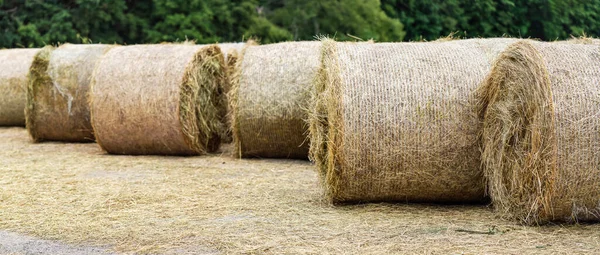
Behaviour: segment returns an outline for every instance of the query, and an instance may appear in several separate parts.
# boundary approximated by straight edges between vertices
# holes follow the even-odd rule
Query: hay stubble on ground
[[[224,155],[214,155],[193,157],[123,156],[106,155],[96,144],[65,144],[55,143],[31,144],[24,128],[0,128],[0,230],[23,234],[48,240],[55,240],[75,246],[109,247],[117,252],[134,253],[199,253],[203,254],[250,253],[262,254],[301,253],[386,253],[395,252],[424,253],[505,253],[600,252],[600,225],[524,227],[496,218],[489,208],[481,206],[450,206],[373,204],[335,207],[323,202],[313,164],[305,161],[281,160],[237,160]]]

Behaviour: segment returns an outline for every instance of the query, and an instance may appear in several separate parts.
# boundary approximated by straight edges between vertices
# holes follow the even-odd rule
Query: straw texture
[[[480,116],[483,121],[483,153],[484,171],[489,181],[491,197],[499,212],[528,224],[543,223],[550,221],[600,221],[600,132],[600,120],[597,113],[600,108],[600,44],[520,42],[513,45],[502,54],[480,90]]]
[[[478,137],[479,126],[473,92],[488,72],[496,55],[516,39],[474,39],[466,40],[423,43],[338,43],[326,39],[323,44],[322,62],[311,103],[311,159],[316,162],[328,197],[334,202],[397,201],[426,202],[478,202],[485,199],[483,174],[480,168]]]
[[[139,45],[122,47],[113,49],[103,58],[94,75],[91,98],[92,122],[97,139],[102,148],[110,153],[119,154],[195,155],[217,150],[225,128],[223,123],[225,113],[224,100],[221,86],[225,79],[224,62],[220,49],[216,46],[173,44]]]
[[[92,74],[98,61],[114,45],[80,45],[66,44],[56,48],[49,46],[43,48],[36,56],[30,70],[30,80],[27,93],[26,121],[28,131],[35,142],[48,141],[83,142],[94,142],[94,137],[90,122],[89,106],[87,97]]]
[[[236,72],[236,68],[238,60],[243,53],[243,49],[248,45],[252,45],[255,44],[254,41],[248,41],[248,43],[222,43],[218,45],[221,50],[223,54],[226,68],[226,80],[223,84],[223,92],[226,98],[231,89],[231,85],[235,75],[239,74],[239,72]],[[231,121],[229,117],[226,117],[226,128],[227,126],[226,134],[221,141],[224,143],[231,143],[233,140],[231,126]],[[227,103],[225,105],[226,108],[224,112],[229,113],[229,104],[227,99]]]
[[[308,155],[307,125],[306,125],[308,102],[310,95],[311,84],[315,78],[319,63],[319,52],[320,42],[289,42],[260,46],[250,46],[245,49],[242,58],[238,63],[237,69],[239,73],[235,75],[229,97],[234,141],[237,156],[246,157],[291,158],[306,159]]]
[[[226,73],[228,81],[223,85],[224,93],[226,94],[229,92],[231,84],[230,80],[235,71],[236,64],[243,50],[247,43],[222,43],[218,45],[223,55],[226,68]]]
[[[9,49],[7,50],[0,50],[0,126],[25,126],[25,119],[26,91],[28,81],[27,76],[32,62],[35,55],[40,49]]]
[[[225,63],[227,63],[227,66],[234,65],[244,47],[245,47],[246,43],[241,42],[239,43],[222,43],[218,44],[218,45],[221,50],[222,54],[223,54]]]
[[[581,36],[583,37],[575,37],[563,42],[568,42],[578,44],[593,44],[600,45],[600,39],[596,38]]]

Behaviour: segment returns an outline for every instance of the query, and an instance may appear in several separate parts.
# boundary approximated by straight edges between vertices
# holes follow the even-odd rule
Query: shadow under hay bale
[[[600,107],[600,44],[575,44],[571,42],[518,42],[501,54],[479,91],[480,103],[480,117],[484,123],[482,135],[483,143],[482,156],[484,171],[489,183],[489,192],[495,207],[502,214],[516,219],[525,224],[544,223],[550,221],[600,221],[600,119],[598,115]]]
[[[480,202],[485,200],[485,187],[480,162],[478,140],[479,125],[473,92],[485,77],[498,53],[516,39],[499,38],[495,39],[477,39],[422,43],[337,43],[328,39],[323,42],[322,63],[311,104],[310,124],[311,138],[311,159],[317,164],[327,196],[335,203],[344,202],[365,202],[390,201],[457,203]]]
[[[0,50],[0,126],[25,126],[25,116],[26,94],[28,79],[28,72],[35,55],[40,49],[9,49],[5,50]]]
[[[225,130],[224,124],[225,104],[221,86],[225,78],[224,61],[220,50],[217,46],[163,44],[159,45],[144,45],[126,46],[113,49],[102,59],[95,72],[90,96],[93,126],[97,141],[103,149],[110,153],[139,155],[144,154],[169,155],[197,155],[217,150]]]
[[[30,79],[27,92],[26,122],[29,133],[35,142],[48,141],[81,142],[94,142],[94,137],[91,126],[88,99],[89,86],[92,74],[97,63],[104,54],[115,45],[80,45],[66,44],[57,48],[50,46],[44,47],[35,57],[30,69]]]
[[[306,124],[309,92],[318,68],[320,42],[289,42],[268,45],[247,47],[238,63],[231,90],[229,94],[231,119],[236,156],[244,157],[287,158],[306,159],[308,155],[307,125]]]

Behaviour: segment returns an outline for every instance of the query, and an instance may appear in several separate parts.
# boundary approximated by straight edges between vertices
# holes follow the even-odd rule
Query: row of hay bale
[[[48,141],[81,142],[97,141],[103,149],[111,153],[120,154],[196,155],[217,149],[221,140],[231,140],[225,126],[226,104],[223,91],[230,85],[227,73],[231,68],[244,44],[240,43],[205,46],[185,43],[174,44],[121,46],[115,45],[80,45],[66,44],[59,47],[50,46],[32,50],[13,49],[0,51],[0,91],[4,92],[0,107],[0,126],[25,125],[34,142]]]
[[[404,201],[418,202],[457,203],[484,201],[489,197],[501,215],[516,219],[525,224],[536,224],[555,221],[563,222],[600,221],[600,50],[598,40],[577,40],[562,42],[542,42],[512,39],[472,39],[446,42],[381,44],[324,42],[320,67],[310,109],[311,156],[316,163],[328,197],[335,202]]]
[[[216,150],[221,142],[233,139],[236,157],[310,158],[316,163],[326,195],[335,203],[394,201],[449,203],[467,203],[491,200],[499,212],[527,224],[555,221],[600,221],[600,133],[599,109],[600,42],[588,39],[549,43],[509,38],[495,38],[408,43],[336,42],[328,39],[318,42],[292,42],[258,46],[252,43],[211,46],[171,44],[126,46],[86,45],[64,45],[57,48],[47,47],[38,52],[31,66],[26,108],[27,126],[34,140],[96,141],[109,153],[124,154],[197,155]]]

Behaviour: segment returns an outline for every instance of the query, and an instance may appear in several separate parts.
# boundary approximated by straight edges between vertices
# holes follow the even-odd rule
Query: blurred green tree
[[[455,32],[458,36],[475,37],[496,37],[505,35],[516,37],[531,37],[546,40],[566,39],[570,36],[580,36],[585,33],[596,36],[600,35],[600,0],[479,0],[475,1],[459,0],[382,0],[382,9],[392,17],[398,18],[406,27],[407,39],[412,40],[433,40]]]
[[[200,43],[210,43],[228,41],[241,41],[249,37],[261,38],[267,42],[271,42],[292,39],[288,32],[276,26],[257,13],[258,1],[252,0],[167,0],[154,0],[150,24],[156,24],[147,31],[147,42],[175,41],[188,39],[195,40]]]
[[[391,17],[399,19],[405,25],[406,35],[406,39],[413,41],[426,40],[432,40],[456,31],[460,30],[461,19],[464,19],[464,12],[460,5],[460,0],[382,0],[383,10]]]
[[[340,40],[373,39],[377,41],[432,40],[454,33],[458,36],[475,37],[518,36],[554,40],[583,35],[600,36],[600,0],[479,0],[475,1],[459,0],[0,0],[0,47],[40,47],[44,45],[68,42],[79,43],[117,43],[126,44],[192,40],[202,43],[240,41],[250,38],[258,38],[263,44],[291,40],[312,40],[315,36],[327,35]]]
[[[262,3],[268,18],[277,25],[287,29],[293,36],[293,40],[312,40],[317,35],[325,35],[334,36],[339,40],[354,40],[353,36],[364,39],[373,39],[379,41],[401,41],[405,34],[402,23],[396,19],[390,18],[381,10],[381,4],[379,0],[281,0],[277,1],[269,0],[263,0]]]

